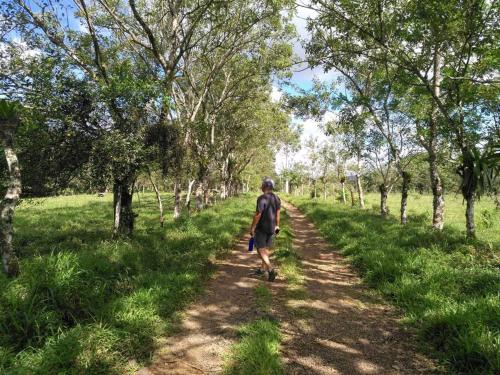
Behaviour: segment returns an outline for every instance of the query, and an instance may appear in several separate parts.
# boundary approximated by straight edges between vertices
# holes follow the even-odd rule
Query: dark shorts
[[[254,236],[255,244],[255,245],[257,249],[265,248],[269,248],[273,245],[272,244],[273,235],[258,231],[256,231]]]

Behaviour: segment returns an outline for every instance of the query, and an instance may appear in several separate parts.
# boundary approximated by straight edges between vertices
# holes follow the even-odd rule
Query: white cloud
[[[302,148],[297,152],[287,155],[281,150],[276,156],[276,170],[278,174],[284,169],[291,166],[295,163],[303,163],[307,165],[309,162],[308,151],[304,146],[307,141],[311,138],[315,138],[320,143],[326,142],[329,139],[322,129],[322,125],[331,120],[337,117],[336,113],[331,112],[326,112],[322,119],[318,121],[314,119],[308,119],[304,120],[293,117],[293,122],[302,126],[303,130],[301,137],[301,142]]]
[[[271,90],[270,97],[272,102],[276,103],[280,101],[283,95],[282,91],[277,87],[273,85],[272,88],[272,92]]]
[[[276,169],[278,173],[288,166],[289,168],[293,163],[300,162],[307,164],[309,163],[308,151],[304,146],[306,141],[312,137],[316,139],[321,143],[326,141],[328,137],[321,128],[323,124],[334,119],[337,115],[332,112],[327,112],[320,121],[312,119],[303,120],[297,118],[293,118],[293,123],[302,125],[303,131],[301,137],[301,143],[303,147],[297,152],[292,155],[287,155],[282,151],[276,155]],[[294,41],[293,50],[295,55],[302,61],[306,59],[306,53],[301,43],[309,39],[309,33],[307,29],[307,20],[317,17],[317,12],[313,10],[300,5],[308,6],[311,2],[307,0],[302,0],[297,3],[297,12],[292,21],[296,28],[299,37]],[[309,88],[312,84],[313,79],[316,78],[323,82],[332,80],[338,77],[338,73],[334,71],[324,72],[322,67],[317,67],[312,69],[305,63],[300,66],[296,67],[290,82],[304,88]]]
[[[308,20],[317,17],[317,13],[315,10],[307,8],[311,1],[303,0],[297,3],[297,12],[292,21],[296,28],[298,36],[298,39],[294,41],[293,50],[295,55],[303,62],[306,58],[306,52],[301,43],[307,42],[310,37],[307,28],[307,24]],[[294,69],[292,81],[293,82],[301,86],[309,84],[315,77],[321,81],[328,81],[337,77],[338,73],[334,71],[325,72],[322,67],[316,67],[312,69],[304,63]]]

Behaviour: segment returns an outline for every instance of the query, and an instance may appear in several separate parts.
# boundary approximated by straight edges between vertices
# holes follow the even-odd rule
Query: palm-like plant
[[[19,114],[20,106],[18,102],[11,101],[4,99],[0,99],[0,128],[8,127],[12,127],[17,125],[19,121]]]
[[[500,172],[500,142],[496,142],[490,141],[482,151],[476,148],[472,149],[469,156],[469,165],[464,168],[469,170],[460,169],[458,172],[462,179],[462,184],[461,186],[464,196],[469,196],[474,195],[478,200],[485,194],[493,188],[495,182]]]
[[[500,143],[496,140],[492,140],[481,150],[477,148],[472,148],[468,155],[462,162],[462,166],[457,172],[462,178],[461,188],[463,196],[467,201],[467,210],[466,214],[467,224],[467,234],[473,238],[475,235],[474,216],[473,199],[479,199],[489,192],[493,191],[496,180],[500,172]]]

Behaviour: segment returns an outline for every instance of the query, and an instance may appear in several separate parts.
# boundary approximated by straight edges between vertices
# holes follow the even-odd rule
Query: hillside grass
[[[367,197],[367,209],[363,210],[329,200],[292,196],[286,198],[313,220],[326,239],[347,256],[358,270],[367,284],[377,289],[403,311],[405,322],[417,327],[424,346],[432,348],[431,352],[447,365],[451,373],[486,374],[500,374],[500,213],[489,199],[484,199],[476,206],[477,240],[466,239],[464,209],[460,197],[446,196],[446,226],[442,232],[433,231],[430,225],[432,201],[430,196],[411,195],[409,199],[409,224],[403,228],[398,221],[398,196],[394,193],[388,202],[392,213],[389,219],[382,219],[378,214],[378,195],[370,193]]]
[[[160,228],[154,194],[141,195],[139,200],[134,196],[135,209],[138,214],[135,233],[131,239],[112,237],[112,212],[111,197],[81,196],[58,197],[23,201],[16,213],[15,230],[15,246],[21,258],[21,275],[16,279],[9,279],[0,274],[0,374],[120,374],[131,373],[149,359],[155,347],[155,339],[170,332],[180,311],[202,290],[203,284],[212,271],[211,259],[224,254],[242,228],[249,225],[254,197],[249,196],[229,200],[189,217],[183,217],[174,222],[170,215],[172,195],[165,196],[167,218],[164,228]]]

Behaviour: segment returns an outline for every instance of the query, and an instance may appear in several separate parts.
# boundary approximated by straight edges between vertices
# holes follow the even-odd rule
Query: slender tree
[[[19,104],[2,99],[0,102],[0,140],[5,156],[8,168],[9,180],[6,193],[0,204],[0,249],[2,260],[3,271],[10,276],[17,276],[19,272],[19,262],[14,250],[12,242],[14,229],[14,216],[16,205],[19,200],[21,192],[21,174],[18,159],[14,145],[14,134],[19,123]]]

